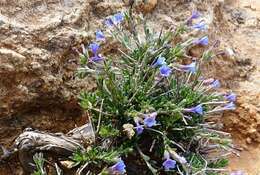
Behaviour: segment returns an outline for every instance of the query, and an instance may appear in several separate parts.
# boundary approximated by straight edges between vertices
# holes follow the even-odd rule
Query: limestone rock
[[[156,6],[157,4],[157,0],[147,0],[145,1],[139,0],[136,1],[137,10],[143,13],[147,13],[152,12],[152,11]]]

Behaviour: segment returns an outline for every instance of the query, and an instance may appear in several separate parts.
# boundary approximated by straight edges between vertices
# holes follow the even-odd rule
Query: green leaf
[[[87,57],[86,56],[82,54],[81,56],[80,54],[80,63],[81,65],[85,65],[87,62]]]
[[[100,136],[104,138],[113,137],[119,136],[120,133],[119,130],[115,129],[112,125],[108,125],[106,126],[101,126],[99,133]]]

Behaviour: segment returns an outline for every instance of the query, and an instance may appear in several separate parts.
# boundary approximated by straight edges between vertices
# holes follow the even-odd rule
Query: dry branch
[[[11,151],[6,151],[8,150],[2,148],[3,150],[3,154],[0,159],[0,163],[1,162],[8,159],[15,154],[18,154],[19,160],[26,174],[32,173],[35,169],[35,167],[33,159],[33,155],[38,152],[41,152],[51,157],[55,160],[59,159],[60,160],[63,158],[65,161],[70,156],[78,149],[85,150],[85,146],[92,144],[94,142],[95,138],[94,132],[92,127],[89,123],[84,125],[73,129],[66,134],[60,133],[48,133],[41,131],[29,129],[25,129],[23,133],[18,136],[14,143],[13,147]]]

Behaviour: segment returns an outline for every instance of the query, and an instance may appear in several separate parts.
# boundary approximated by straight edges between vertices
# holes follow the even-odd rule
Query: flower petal
[[[125,167],[126,169],[126,165],[125,165],[123,160],[120,159],[116,164],[111,167],[113,175],[114,174],[124,174],[126,172]]]
[[[168,171],[175,168],[176,166],[176,161],[169,158],[167,159],[163,162],[164,169],[167,171]]]
[[[172,71],[170,67],[166,65],[164,65],[160,67],[160,72],[161,76],[166,77],[170,76],[170,75]]]
[[[96,40],[99,41],[104,41],[105,40],[105,36],[103,32],[101,30],[97,30],[96,33]]]

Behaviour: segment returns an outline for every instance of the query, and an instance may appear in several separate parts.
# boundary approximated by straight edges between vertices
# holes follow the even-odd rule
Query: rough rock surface
[[[100,1],[94,0],[24,0],[20,1],[10,0],[4,0],[0,2],[0,128],[0,143],[8,147],[25,127],[32,127],[40,130],[58,132],[65,132],[73,128],[74,126],[83,124],[82,113],[77,103],[77,96],[81,89],[91,90],[95,87],[90,77],[80,81],[75,75],[75,71],[78,65],[78,57],[73,48],[79,48],[79,44],[88,44],[93,37],[93,34],[96,29],[102,26],[102,21],[105,17],[125,8],[124,3],[118,0],[104,0]],[[223,46],[230,46],[231,43],[230,38],[234,29],[228,21],[230,14],[226,15],[225,3],[231,3],[227,1],[214,0],[206,2],[199,0],[149,0],[144,2],[138,1],[137,10],[145,13],[147,17],[151,19],[150,25],[155,26],[168,26],[173,23],[187,19],[193,9],[199,10],[205,17],[206,22],[210,25],[209,32],[211,40],[218,39],[224,42]],[[229,57],[221,57],[213,63],[215,68],[205,66],[205,71],[208,72],[208,76],[216,76],[221,80],[225,87],[233,87],[238,84],[236,80],[247,78],[246,70],[250,67],[250,62],[242,61],[234,59]],[[15,164],[8,164],[1,168],[0,174],[19,174]],[[240,23],[244,21],[243,13],[232,12],[234,18]],[[108,43],[108,48],[114,47]],[[193,53],[196,54],[196,48]]]
[[[237,144],[241,145],[245,149],[241,153],[241,158],[233,157],[230,160],[230,168],[233,170],[240,169],[249,174],[255,175],[260,173],[260,101],[260,37],[260,1],[256,0],[237,0],[231,2],[227,11],[230,15],[230,20],[235,26],[235,27],[232,33],[232,37],[229,42],[231,46],[235,49],[237,56],[245,59],[246,60],[250,60],[255,67],[251,74],[246,73],[248,75],[246,80],[241,82],[235,87],[232,89],[238,94],[237,109],[233,112],[224,113],[223,122],[227,131],[232,133],[234,139]]]
[[[82,122],[81,117],[82,113],[77,103],[77,96],[81,88],[89,89],[93,89],[93,83],[88,78],[80,82],[75,76],[75,71],[77,64],[76,54],[71,49],[89,40],[91,33],[98,24],[95,19],[100,18],[93,11],[92,5],[93,1],[73,0],[74,1],[67,0],[61,1],[55,0],[7,1],[1,1],[0,10],[0,96],[0,143],[6,146],[10,145],[17,136],[26,127],[32,127],[41,130],[57,132],[65,132],[73,128],[76,124],[81,126]],[[0,174],[11,174],[18,173],[14,164],[10,164],[0,168]],[[108,10],[104,15],[112,13]]]
[[[93,17],[91,5],[92,1],[72,1],[68,0],[64,1],[44,1],[34,0],[32,1],[2,1],[0,8],[1,13],[0,18],[0,78],[0,111],[1,135],[0,142],[6,144],[8,139],[17,135],[24,127],[28,126],[35,127],[39,129],[48,129],[57,131],[61,129],[60,123],[69,120],[67,129],[74,127],[76,120],[80,117],[81,113],[77,104],[76,96],[82,87],[90,89],[94,86],[89,79],[80,82],[75,76],[75,70],[77,66],[76,54],[72,51],[72,47],[76,46],[88,39],[90,30],[95,25],[93,19],[91,25],[88,17]]]

